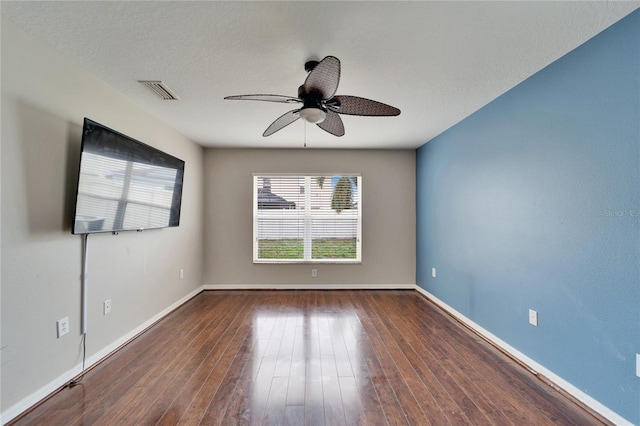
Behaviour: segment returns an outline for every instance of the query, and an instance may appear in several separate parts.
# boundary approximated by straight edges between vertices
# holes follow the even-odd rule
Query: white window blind
[[[279,175],[255,174],[254,179],[253,209],[254,213],[254,263],[291,263],[302,262],[357,263],[361,261],[361,209],[362,177],[357,174],[293,175]]]

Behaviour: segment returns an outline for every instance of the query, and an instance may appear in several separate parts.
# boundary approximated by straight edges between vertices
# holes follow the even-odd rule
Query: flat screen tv
[[[184,168],[184,161],[95,122],[85,117],[83,129],[81,155],[72,233],[81,234],[150,229],[179,226],[180,215]]]

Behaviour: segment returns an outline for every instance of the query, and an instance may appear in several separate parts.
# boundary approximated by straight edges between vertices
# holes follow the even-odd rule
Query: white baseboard
[[[458,320],[521,363],[535,374],[543,375],[550,382],[605,418],[619,426],[634,425],[630,422],[559,376],[546,368],[497,337],[427,291],[416,285],[416,290]]]
[[[1,413],[0,414],[0,424],[4,425],[24,412],[66,384],[82,372],[82,364],[80,363],[47,384],[18,402]],[[202,292],[203,287],[199,287],[187,295],[177,301],[137,327],[86,359],[85,364],[87,369],[94,365],[128,342],[146,329],[181,305]]]
[[[220,284],[212,285],[203,285],[203,290],[341,290],[360,289],[373,290],[408,289],[413,290],[417,287],[413,284]]]

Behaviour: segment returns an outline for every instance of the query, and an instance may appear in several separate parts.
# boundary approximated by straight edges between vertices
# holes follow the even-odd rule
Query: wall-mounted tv
[[[86,118],[84,121],[78,182],[72,234],[81,234],[135,230],[140,230],[179,226],[184,169],[184,161]]]

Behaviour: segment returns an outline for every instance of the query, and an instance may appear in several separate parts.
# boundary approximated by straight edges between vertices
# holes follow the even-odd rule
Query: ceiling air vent
[[[142,80],[138,82],[147,87],[151,90],[163,100],[179,100],[180,98],[174,94],[172,90],[167,87],[162,81],[150,81]]]

